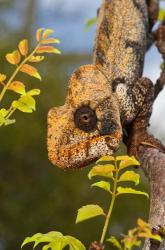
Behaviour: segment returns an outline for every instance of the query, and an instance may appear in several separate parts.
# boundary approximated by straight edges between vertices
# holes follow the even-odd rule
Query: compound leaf
[[[26,93],[25,88],[25,86],[22,82],[18,81],[14,81],[9,85],[8,89],[20,94],[25,94]]]
[[[24,64],[21,68],[20,71],[34,77],[39,79],[40,81],[41,79],[41,77],[37,69],[34,67],[28,64]]]
[[[126,187],[118,187],[117,190],[117,195],[124,194],[129,194],[142,195],[147,196],[145,197],[149,198],[149,195],[145,192],[144,192],[130,188]]]
[[[23,95],[25,96],[21,96],[18,100],[12,102],[12,106],[17,109],[23,112],[28,113],[32,113],[35,109],[35,100],[32,96],[28,95]]]
[[[90,171],[88,175],[89,180],[90,179],[95,176],[99,176],[111,178],[113,177],[113,172],[115,169],[115,167],[114,166],[110,164],[105,164],[107,165],[98,165],[93,167]]]
[[[54,33],[54,30],[52,29],[45,29],[43,33],[42,38],[45,39],[50,35]]]
[[[81,207],[78,211],[77,217],[76,219],[76,223],[82,222],[82,221],[90,219],[96,217],[96,216],[105,215],[103,210],[100,206],[96,205],[91,204],[93,205],[88,205]]]
[[[110,193],[111,192],[110,187],[110,183],[105,181],[101,181],[94,183],[90,186],[94,187],[98,187]]]
[[[24,56],[26,56],[28,52],[28,41],[29,40],[25,39],[21,41],[20,42],[18,46],[20,51],[20,53]]]
[[[124,181],[128,182],[126,181],[130,182],[134,182],[136,186],[137,185],[139,184],[140,175],[136,173],[133,171],[127,171],[123,173],[120,177],[118,181],[119,182],[126,182]]]
[[[105,241],[107,241],[113,244],[113,247],[114,245],[117,249],[122,250],[122,247],[120,243],[116,238],[117,237],[111,236],[110,238]]]
[[[135,158],[134,156],[130,157],[126,155],[127,156],[117,156],[116,159],[118,161],[120,161],[119,168],[120,170],[127,167],[134,166],[139,166],[140,164]]]
[[[21,56],[18,50],[16,50],[11,53],[7,53],[6,56],[6,60],[11,64],[16,65],[20,62],[21,58]]]
[[[104,162],[109,161],[115,161],[115,157],[111,156],[103,156],[98,160],[95,162],[98,163],[103,162],[106,161]]]
[[[43,61],[45,57],[43,56],[32,56],[31,58],[30,56],[29,62],[39,62]]]
[[[61,51],[56,48],[55,48],[52,46],[42,46],[37,49],[36,53],[40,54],[45,53],[50,53],[61,54]]]

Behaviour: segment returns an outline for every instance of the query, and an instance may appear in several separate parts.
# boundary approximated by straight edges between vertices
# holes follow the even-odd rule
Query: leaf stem
[[[105,221],[105,222],[102,233],[100,241],[100,244],[103,244],[104,242],[105,237],[107,232],[111,217],[115,201],[116,197],[117,185],[118,175],[119,177],[119,171],[117,166],[117,162],[115,160],[115,166],[116,172],[114,180],[113,187],[112,196],[109,208]]]
[[[41,41],[40,41],[35,48],[29,55],[29,56],[24,59],[20,64],[19,66],[18,64],[15,70],[11,76],[8,81],[3,88],[0,94],[0,102],[1,102],[9,86],[16,76],[20,70],[23,65],[32,57],[39,47],[41,43]]]

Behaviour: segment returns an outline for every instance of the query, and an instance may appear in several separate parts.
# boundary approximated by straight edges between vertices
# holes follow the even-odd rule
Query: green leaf
[[[134,156],[130,157],[126,155],[127,156],[117,156],[116,159],[118,161],[120,161],[119,168],[120,170],[127,167],[135,166],[139,166],[140,164],[135,158]]]
[[[8,110],[5,109],[5,108],[1,108],[3,109],[0,109],[0,114],[4,117],[8,114]]]
[[[95,17],[93,18],[87,19],[86,22],[86,31],[89,31],[92,26],[96,24],[96,22],[97,18]]]
[[[105,241],[107,241],[113,244],[113,247],[114,245],[117,249],[122,250],[122,247],[118,240],[117,241],[116,237],[112,236],[110,238]]]
[[[98,187],[110,193],[111,192],[110,189],[110,183],[105,181],[101,181],[94,183],[90,186],[94,187]]]
[[[113,161],[114,162],[115,161],[115,157],[111,156],[103,156],[98,160],[95,162],[97,163],[109,161]]]
[[[5,119],[5,126],[10,125],[15,123],[17,121],[14,119]]]
[[[0,126],[1,126],[5,123],[5,119],[3,115],[0,113]]]
[[[133,171],[127,171],[123,173],[120,177],[118,181],[119,182],[126,182],[124,181],[128,182],[126,181],[133,182],[134,182],[136,186],[137,185],[139,184],[140,175],[136,173]]]
[[[27,237],[24,241],[21,246],[21,248],[25,245],[32,242],[35,242],[34,247],[34,248],[40,243],[49,242],[56,241],[54,240],[58,239],[63,236],[63,234],[59,232],[53,231],[45,234],[39,233],[38,233],[34,235],[31,237]]]
[[[5,117],[8,113],[8,109],[7,111],[5,108],[1,108],[3,109],[0,109],[0,125],[1,127],[4,123],[5,125],[6,120]]]
[[[111,178],[113,177],[113,172],[115,169],[115,167],[114,166],[110,164],[105,164],[107,165],[97,165],[93,167],[90,171],[88,175],[89,180],[90,179],[95,176],[99,176]]]
[[[33,242],[34,242],[41,237],[42,237],[43,234],[42,233],[38,233],[36,234],[31,237],[26,237],[21,246],[21,248],[27,244]]]
[[[13,101],[12,104],[13,107],[23,112],[28,113],[32,113],[35,109],[35,100],[32,96],[28,95],[23,95],[25,96],[21,96],[17,101]]]
[[[39,95],[41,91],[39,90],[41,89],[33,89],[29,91],[26,93],[30,96]]]
[[[103,210],[100,206],[96,205],[95,205],[91,204],[93,205],[88,205],[81,207],[78,211],[77,217],[76,220],[76,224],[85,220],[87,220],[97,216],[104,215],[105,215]]]
[[[160,21],[164,21],[165,19],[165,10],[161,8],[159,9],[158,20]]]
[[[117,190],[118,194],[117,192],[117,195],[124,194],[130,194],[143,195],[147,197],[148,199],[149,197],[149,195],[145,192],[139,191],[131,188],[125,187],[118,187]]]
[[[62,246],[63,248],[68,245],[69,245],[70,248],[68,249],[73,250],[84,250],[86,249],[84,245],[77,239],[71,236],[64,236],[63,239],[63,246]]]
[[[25,245],[30,243],[33,242],[34,242],[34,244],[33,249],[37,247],[40,243],[45,243],[47,244],[42,247],[42,250],[49,250],[47,249],[56,250],[61,250],[65,248],[68,244],[70,250],[84,250],[86,249],[84,245],[77,239],[71,236],[63,236],[63,234],[59,232],[54,231],[44,234],[39,233],[34,235],[31,237],[27,237],[22,244],[21,248]]]

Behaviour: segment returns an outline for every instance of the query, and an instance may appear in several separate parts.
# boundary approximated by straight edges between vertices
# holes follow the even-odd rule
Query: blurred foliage
[[[18,45],[18,49],[17,49],[10,53],[7,53],[5,57],[8,63],[14,66],[14,70],[8,78],[7,75],[0,73],[0,104],[1,104],[0,109],[0,126],[3,126],[15,123],[16,120],[12,118],[14,111],[18,110],[25,113],[32,113],[36,108],[36,102],[33,96],[40,95],[40,89],[31,89],[27,91],[24,82],[18,81],[17,76],[21,72],[38,79],[41,81],[41,76],[39,72],[36,67],[32,66],[32,64],[35,64],[44,60],[46,58],[42,54],[48,53],[61,54],[60,50],[51,45],[60,43],[59,39],[54,38],[49,36],[53,34],[55,30],[39,28],[36,33],[36,37],[37,43],[33,50],[29,49],[29,43],[27,39],[21,40]],[[6,95],[7,91],[12,91],[20,95],[16,100],[11,99],[13,100],[8,107],[2,105],[1,103],[3,100]]]

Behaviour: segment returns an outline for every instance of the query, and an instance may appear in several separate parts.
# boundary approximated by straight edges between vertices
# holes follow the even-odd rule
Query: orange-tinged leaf
[[[40,54],[45,53],[50,53],[61,54],[60,50],[57,50],[59,49],[52,47],[54,46],[42,46],[38,48],[36,52],[36,53]]]
[[[54,30],[52,29],[46,29],[43,33],[42,38],[45,39],[50,35],[54,33]]]
[[[36,78],[40,79],[41,81],[41,77],[37,69],[34,67],[28,64],[24,64],[21,68],[20,71]]]
[[[45,57],[43,56],[32,56],[29,60],[29,62],[39,62],[43,61]]]
[[[0,82],[2,82],[6,79],[6,75],[5,74],[1,74],[0,72]]]
[[[42,41],[41,44],[49,44],[58,43],[59,45],[60,41],[61,40],[54,38],[49,38],[47,39]]]
[[[23,56],[26,56],[28,52],[28,41],[29,40],[25,39],[21,41],[20,42],[18,46],[20,51]]]
[[[137,222],[138,226],[142,228],[142,229],[145,228],[149,228],[150,224],[149,226],[149,223],[147,223],[143,220],[140,218],[138,218]]]
[[[8,89],[20,94],[25,94],[26,93],[25,88],[25,86],[22,82],[18,81],[14,81],[9,85]]]
[[[44,30],[44,28],[39,28],[36,32],[36,40],[39,42],[41,40],[42,34]]]
[[[21,56],[18,50],[16,50],[11,53],[6,54],[6,60],[11,64],[15,65],[19,63],[21,58]]]

